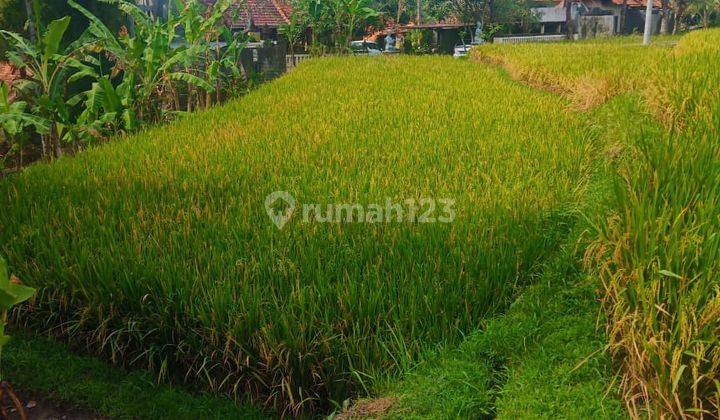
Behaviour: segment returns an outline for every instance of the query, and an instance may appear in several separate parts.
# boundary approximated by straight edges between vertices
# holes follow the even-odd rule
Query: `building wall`
[[[579,33],[581,38],[593,38],[598,37],[611,36],[615,33],[618,17],[613,15],[606,15],[604,16],[583,16],[580,18]]]

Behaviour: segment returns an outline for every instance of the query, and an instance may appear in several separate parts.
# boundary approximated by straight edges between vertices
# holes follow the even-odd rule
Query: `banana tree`
[[[74,140],[81,144],[88,144],[118,132],[134,130],[137,126],[132,114],[124,104],[119,88],[113,85],[107,75],[97,75],[97,81],[92,83],[90,89],[71,98],[68,103],[72,105],[82,104],[82,111],[78,116],[75,124],[67,127],[65,136],[68,141]]]
[[[346,17],[346,26],[347,30],[346,35],[347,42],[351,41],[355,30],[359,24],[379,15],[378,12],[370,7],[368,0],[344,0],[344,13]]]
[[[336,48],[338,52],[343,53],[347,52],[352,37],[357,25],[369,18],[378,16],[377,12],[368,6],[367,0],[332,0],[328,2],[330,12],[333,17],[334,26],[333,33]]]
[[[320,44],[320,37],[332,31],[333,23],[332,12],[326,0],[298,0],[295,5],[294,9],[294,13],[301,13],[310,29],[311,39],[310,38],[311,52],[319,49]]]
[[[243,84],[243,75],[239,64],[241,57],[241,53],[246,44],[240,37],[232,33],[227,27],[223,27],[220,32],[215,44],[215,48],[213,54],[213,60],[208,64],[206,74],[208,83],[214,86],[216,97],[215,101],[219,103],[221,100],[221,92],[225,92],[227,96],[233,96],[238,92],[238,88],[242,88]],[[209,105],[210,101],[208,97],[205,104]]]
[[[290,17],[290,23],[279,26],[278,31],[287,39],[293,66],[295,63],[295,47],[300,41],[305,32],[307,25],[304,18],[305,14],[301,11],[294,11]]]
[[[18,158],[16,161],[17,169],[21,168],[23,164],[23,152],[25,144],[29,134],[27,128],[33,128],[37,133],[46,134],[50,131],[50,121],[38,116],[26,112],[28,107],[27,102],[16,100],[10,101],[9,88],[5,83],[0,82],[0,132],[6,140],[10,147],[8,154],[18,154]],[[8,156],[3,157],[3,166]]]
[[[10,336],[6,334],[5,328],[9,311],[17,305],[30,299],[35,294],[35,289],[22,285],[20,281],[15,277],[10,277],[8,271],[6,261],[0,256],[0,316],[2,321],[0,323],[0,355],[4,346],[8,343]],[[2,403],[6,394],[13,403],[21,418],[26,419],[23,405],[15,394],[13,389],[9,382],[0,374],[0,403]],[[7,412],[3,406],[2,412]]]
[[[52,21],[42,32],[37,33],[37,41],[34,43],[17,33],[0,30],[0,35],[6,39],[10,46],[7,57],[15,67],[26,70],[27,77],[17,82],[16,87],[23,97],[31,103],[32,114],[51,122],[51,128],[47,133],[41,133],[43,157],[61,156],[62,152],[61,136],[63,131],[59,128],[71,123],[70,109],[66,106],[65,97],[68,77],[74,73],[86,71],[86,67],[75,58],[86,46],[81,43],[74,43],[65,49],[61,49],[61,42],[70,23],[70,16]]]
[[[197,54],[193,61],[185,69],[186,73],[193,74],[203,79],[215,89],[218,79],[221,66],[218,60],[223,54],[223,49],[219,37],[222,30],[225,26],[223,21],[226,11],[231,5],[231,0],[223,0],[215,2],[211,7],[197,0],[176,1],[176,10],[178,10],[178,22],[183,34],[183,44]],[[210,105],[212,91],[205,90],[204,95],[197,91],[197,107],[206,107]],[[188,111],[192,110],[193,97],[196,93],[193,85],[188,85],[187,106]]]
[[[128,123],[154,122],[160,120],[169,112],[180,110],[178,84],[183,83],[209,91],[213,90],[213,86],[203,79],[182,69],[194,62],[202,55],[203,46],[186,45],[177,42],[177,35],[181,21],[177,16],[169,16],[166,21],[152,18],[134,4],[126,1],[112,1],[124,13],[131,17],[134,23],[134,35],[125,30],[116,35],[91,13],[72,0],[68,0],[69,4],[89,19],[89,26],[82,38],[93,44],[112,60],[112,68],[109,74],[110,80],[117,86],[115,90],[123,106],[122,117],[125,127],[129,129]]]

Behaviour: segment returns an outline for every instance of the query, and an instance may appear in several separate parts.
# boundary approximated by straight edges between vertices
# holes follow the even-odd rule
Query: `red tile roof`
[[[234,9],[228,12],[228,18],[236,14],[236,18],[232,20],[231,25],[237,27],[241,27],[246,29],[264,27],[276,28],[281,25],[290,23],[290,17],[292,13],[292,6],[285,0],[246,0],[235,2],[232,7]],[[216,0],[204,0],[208,4],[214,4]]]
[[[13,82],[20,77],[20,72],[9,63],[0,61],[0,83],[4,83],[10,87],[12,87]],[[14,94],[11,91],[10,98],[11,100]]]
[[[293,12],[293,8],[291,4],[285,1],[281,0],[273,0],[273,3],[278,11],[284,19],[286,23],[289,23],[291,16]]]
[[[283,10],[280,6],[280,0],[247,0],[247,6],[251,14],[251,21],[254,26],[261,27],[265,26],[274,27],[289,23],[289,16],[285,15]]]
[[[628,7],[646,7],[647,5],[647,1],[643,0],[628,0],[627,3]],[[661,8],[662,4],[660,0],[653,0],[653,7],[656,8]],[[623,0],[611,0],[613,4],[621,6],[623,5]]]

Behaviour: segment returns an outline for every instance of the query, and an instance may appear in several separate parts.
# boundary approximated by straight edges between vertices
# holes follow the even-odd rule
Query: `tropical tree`
[[[223,26],[220,31],[217,39],[214,44],[213,53],[213,59],[208,68],[207,75],[209,83],[213,85],[216,97],[214,102],[219,103],[222,99],[221,95],[224,91],[226,97],[231,97],[237,95],[243,88],[244,76],[239,65],[241,58],[241,54],[246,44],[246,40]],[[209,106],[210,102],[208,99],[207,103]]]
[[[212,85],[202,78],[186,70],[208,50],[208,46],[187,44],[180,41],[177,36],[184,16],[177,17],[173,16],[164,21],[148,15],[134,4],[124,1],[116,2],[120,10],[130,16],[134,22],[134,36],[125,30],[115,35],[98,19],[72,0],[67,0],[70,4],[88,17],[90,24],[82,38],[94,44],[97,50],[112,58],[112,65],[109,75],[110,79],[118,79],[115,90],[120,99],[123,124],[127,129],[132,129],[142,122],[154,122],[162,120],[170,113],[181,111],[180,90],[180,83],[210,92],[214,90]],[[101,64],[99,59],[87,55],[84,59]]]
[[[675,16],[672,33],[675,34],[680,30],[683,25],[683,21],[686,15],[687,10],[691,2],[690,0],[673,0],[673,8],[675,12]]]
[[[193,97],[197,98],[197,107],[208,107],[211,102],[211,94],[214,90],[219,76],[220,62],[216,59],[221,53],[220,33],[223,27],[224,12],[232,5],[230,0],[217,1],[211,8],[197,0],[186,0],[183,4],[182,0],[176,0],[177,18],[177,23],[182,33],[183,47],[190,53],[185,64],[185,73],[194,75],[208,83],[203,86],[204,96],[195,88],[203,84],[195,82],[187,82],[187,111],[192,111]]]
[[[705,28],[708,28],[712,25],[713,17],[717,16],[720,12],[720,0],[693,0],[688,7],[688,12],[697,17],[697,21]]]
[[[302,16],[305,23],[311,28],[312,34],[311,42],[313,46],[328,35],[336,52],[341,53],[346,53],[355,31],[362,24],[379,15],[377,11],[370,7],[370,0],[300,0],[296,5],[296,12]]]
[[[295,61],[295,48],[302,38],[308,25],[306,22],[306,13],[301,9],[298,11],[291,14],[289,24],[281,25],[279,28],[279,32],[287,39],[293,64]]]
[[[321,40],[324,36],[332,31],[332,14],[328,2],[321,0],[298,0],[295,5],[293,14],[297,14],[302,16],[302,20],[307,24],[310,29],[311,37],[310,41],[311,47],[311,51],[317,49],[318,44],[321,44]]]
[[[68,80],[76,80],[88,74],[88,68],[76,58],[87,47],[80,42],[73,43],[65,49],[61,49],[61,42],[70,23],[70,18],[66,17],[51,22],[44,31],[38,31],[35,43],[14,32],[0,30],[0,34],[9,42],[11,50],[6,55],[12,64],[19,69],[24,69],[27,76],[16,82],[16,89],[27,99],[32,99],[31,108],[33,114],[51,123],[50,130],[46,133],[41,133],[42,152],[44,157],[60,156],[62,152],[61,140],[65,133],[65,129],[71,122],[70,110],[65,100]]]
[[[346,40],[350,41],[356,29],[361,23],[365,22],[369,19],[377,17],[379,15],[377,11],[369,7],[369,0],[344,0],[344,9],[346,32]]]
[[[47,120],[27,112],[28,106],[26,102],[22,101],[12,101],[10,98],[10,88],[4,83],[0,82],[0,133],[10,145],[10,154],[17,154],[18,158],[16,162],[18,170],[23,165],[23,151],[27,140],[29,136],[28,129],[31,128],[39,133],[48,134],[50,127],[50,122]]]
[[[65,145],[80,146],[108,136],[118,131],[133,131],[143,124],[161,121],[176,113],[208,106],[223,99],[221,92],[235,92],[243,84],[239,61],[244,42],[242,38],[233,34],[222,22],[230,0],[223,0],[210,7],[197,0],[175,1],[175,11],[166,20],[147,14],[135,4],[124,0],[108,0],[133,23],[133,30],[113,31],[93,13],[74,0],[67,0],[67,4],[79,19],[86,23],[84,32],[74,42],[64,42],[71,20],[70,16],[54,20],[45,29],[39,22],[35,43],[16,32],[1,30],[0,34],[9,44],[8,59],[27,76],[15,83],[14,90],[22,100],[11,105],[7,93],[3,92],[2,133],[14,150],[21,149],[28,130],[39,135],[44,157],[61,156]]]

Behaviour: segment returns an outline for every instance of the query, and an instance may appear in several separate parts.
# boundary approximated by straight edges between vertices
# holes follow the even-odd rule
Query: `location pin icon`
[[[265,209],[272,222],[275,224],[278,229],[282,229],[292,216],[296,207],[296,200],[292,195],[285,191],[275,191],[268,195],[265,200]],[[280,201],[282,201],[286,204],[284,210],[277,210],[276,204]]]

